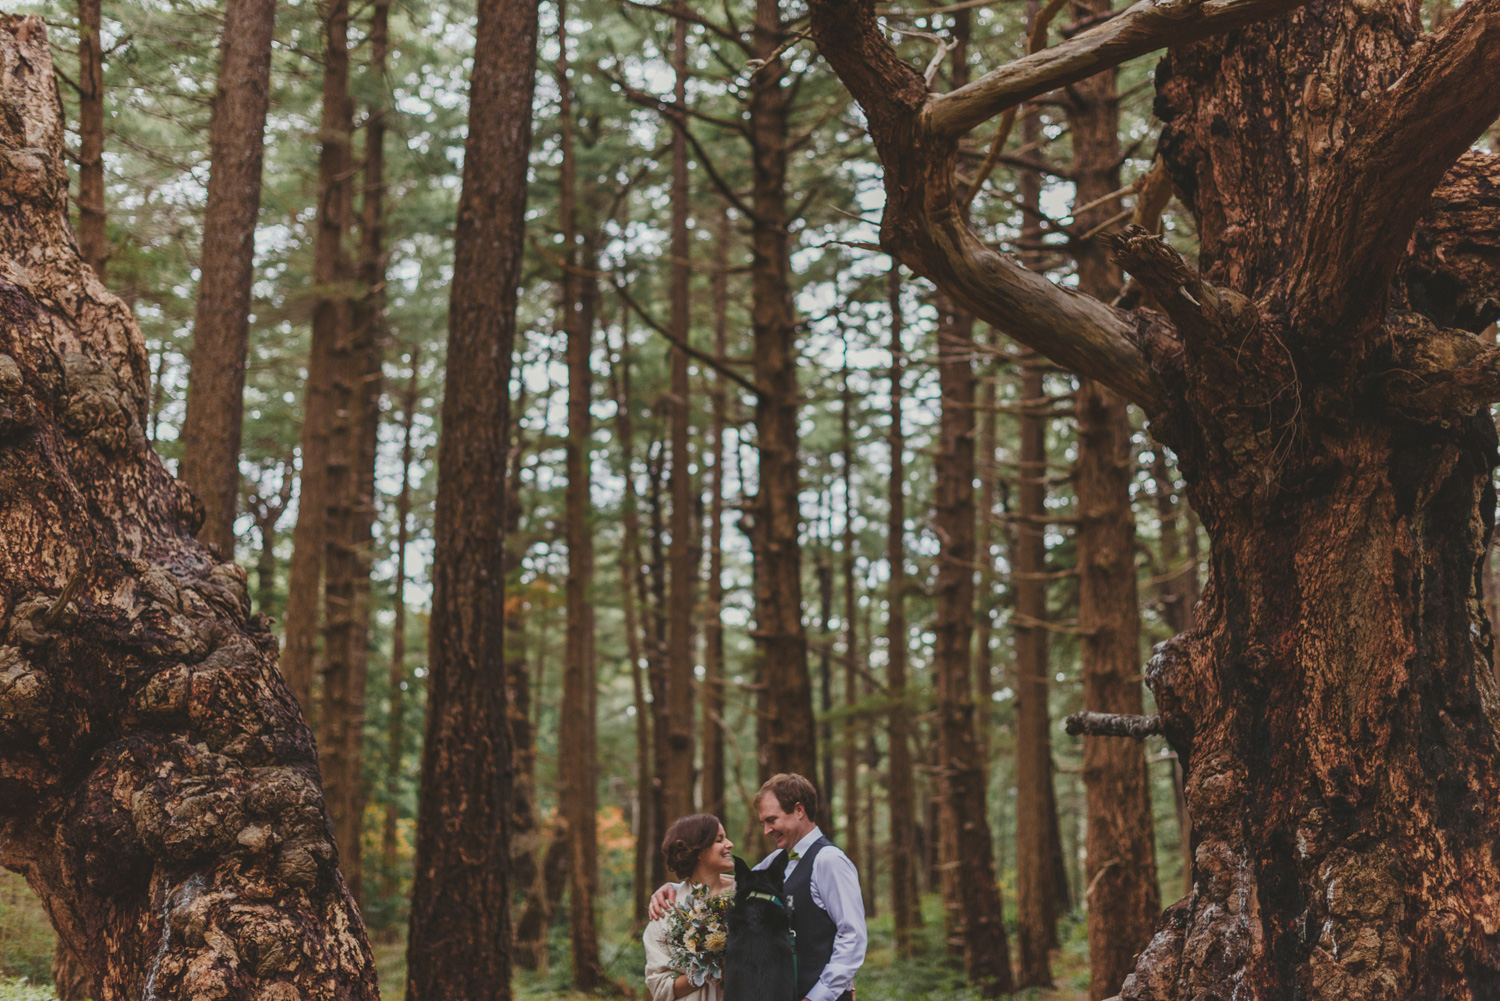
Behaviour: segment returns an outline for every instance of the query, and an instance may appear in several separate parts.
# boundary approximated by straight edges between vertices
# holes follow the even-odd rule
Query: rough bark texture
[[[436,510],[427,724],[423,755],[407,980],[411,1001],[503,1001],[510,997],[510,890],[508,872],[512,767],[507,720],[503,634],[505,478],[510,423],[509,387],[522,250],[538,16],[537,0],[481,0],[478,17],[463,184],[457,218]]]
[[[792,92],[785,84],[785,67],[779,57],[754,74],[750,84],[749,121],[753,159],[751,309],[754,334],[753,373],[760,392],[755,412],[759,458],[758,494],[752,511],[756,561],[756,635],[763,659],[759,707],[767,738],[760,746],[762,770],[816,776],[817,744],[802,613],[798,450],[797,323],[790,290],[789,234],[785,192],[788,155],[787,131]],[[753,58],[768,60],[785,39],[779,0],[757,0],[751,48]],[[825,803],[831,790],[822,789]]]
[[[184,445],[179,477],[200,498],[206,511],[201,537],[227,558],[234,556],[234,523],[239,501],[243,401],[253,273],[254,235],[259,211],[275,0],[230,0],[226,4],[210,136],[211,167],[204,214],[199,284],[193,327],[192,365],[181,437]]]
[[[691,398],[687,351],[675,346],[670,354],[671,536],[669,555],[670,592],[668,621],[667,678],[668,757],[662,780],[668,815],[675,818],[693,814],[694,745],[693,716],[694,665],[694,609],[700,560],[695,558],[692,526],[695,506],[690,451]],[[691,198],[687,143],[680,129],[674,130],[672,142],[672,197],[670,231],[671,264],[669,284],[670,328],[681,345],[689,342],[691,327],[689,288],[690,276],[688,218]],[[674,102],[679,109],[685,108],[688,71],[687,20],[674,19],[672,59],[675,75]]]
[[[890,319],[890,414],[888,431],[890,480],[888,494],[887,550],[888,577],[886,647],[888,687],[892,701],[888,730],[892,908],[897,954],[905,958],[914,954],[915,945],[911,933],[919,900],[915,897],[916,815],[911,748],[911,726],[907,687],[907,629],[905,613],[906,572],[905,561],[905,497],[903,405],[903,319],[899,266],[893,263],[888,279]]]
[[[1077,505],[1078,626],[1081,638],[1084,707],[1090,711],[1121,714],[1142,713],[1140,629],[1135,557],[1135,527],[1130,490],[1135,469],[1130,420],[1124,399],[1093,380],[1082,379],[1077,396],[1078,439],[1074,486]],[[1151,934],[1160,911],[1149,779],[1142,742],[1114,737],[1084,736],[1083,778],[1086,794],[1087,831],[1085,871],[1091,1001],[1115,996]],[[1113,204],[1081,210],[1120,188],[1119,116],[1112,70],[1079,82],[1068,91],[1067,113],[1072,135],[1076,225],[1090,232],[1114,214]],[[1110,302],[1120,293],[1120,274],[1097,241],[1086,241],[1074,248],[1080,291]],[[1079,3],[1073,9],[1081,17],[1100,12],[1095,4]]]
[[[1500,88],[1474,85],[1500,74],[1500,3],[1467,2],[1432,36],[1419,35],[1418,8],[1318,1],[1280,19],[1174,48],[1157,71],[1162,154],[1179,196],[1198,221],[1200,272],[1139,228],[1109,241],[1117,260],[1163,308],[1126,316],[1135,333],[1077,357],[1077,367],[1146,408],[1156,436],[1178,454],[1191,501],[1212,541],[1211,576],[1193,629],[1162,650],[1147,669],[1165,735],[1184,762],[1195,845],[1194,890],[1166,914],[1122,991],[1123,999],[1476,999],[1500,992],[1500,877],[1492,849],[1500,829],[1491,633],[1482,608],[1480,567],[1493,528],[1496,433],[1487,405],[1500,396],[1500,351],[1470,330],[1494,317],[1448,321],[1432,304],[1410,301],[1397,276],[1424,210],[1439,212],[1469,165],[1496,178],[1495,156],[1464,154],[1500,114]],[[904,107],[922,81],[892,61],[865,2],[833,19],[827,0],[813,0],[813,24],[823,53],[859,95],[888,169],[887,236],[915,266],[927,259],[910,199],[940,221],[944,195],[921,180],[933,161],[910,155],[913,136],[932,137]],[[1022,341],[1063,357],[1083,330],[1066,306],[1082,296],[1036,285],[1062,335],[1017,326]],[[1208,12],[1194,25],[1164,31],[1180,42],[1207,36]],[[1431,255],[1454,286],[1475,284],[1442,253]],[[928,269],[942,287],[951,257]],[[1483,248],[1483,226],[1463,236]]]
[[[934,658],[938,692],[940,771],[943,789],[942,827],[951,848],[943,877],[945,907],[957,906],[967,977],[986,997],[1010,993],[1014,987],[987,814],[986,774],[973,717],[971,646],[973,637],[975,506],[974,502],[975,392],[971,319],[942,309],[938,332],[939,376],[942,398],[936,476],[934,528],[942,546],[935,584],[936,638]]]
[[[94,270],[102,284],[105,280],[109,249],[106,231],[104,148],[104,92],[101,29],[101,0],[78,0],[78,52],[79,138],[78,165],[79,172],[78,213],[76,236],[82,260]]]
[[[348,0],[323,0],[319,7],[324,33],[324,66],[318,176],[318,206],[314,237],[314,281],[316,291],[300,441],[302,457],[297,521],[293,533],[293,551],[288,578],[288,600],[282,668],[301,706],[313,717],[313,680],[330,502],[329,469],[336,413],[334,376],[351,322],[346,286],[351,270],[344,242],[352,212],[352,100],[349,95]]]
[[[0,650],[0,864],[22,872],[47,907],[59,934],[87,966],[96,997],[375,998],[373,960],[359,918],[337,868],[310,735],[276,668],[275,643],[265,619],[251,615],[243,570],[216,562],[195,538],[202,512],[145,443],[148,367],[143,341],[128,311],[77,257],[68,228],[62,121],[44,27],[36,17],[0,19],[0,88],[11,111],[0,128],[0,154],[9,165],[0,194],[1,297],[6,318],[0,338]]]

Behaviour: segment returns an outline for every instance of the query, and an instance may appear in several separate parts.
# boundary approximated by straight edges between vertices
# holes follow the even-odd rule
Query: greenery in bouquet
[[[683,895],[669,915],[669,944],[671,965],[685,973],[694,986],[701,987],[708,981],[722,981],[727,935],[727,915],[733,901],[732,894],[710,894],[705,887],[693,885],[689,892]]]

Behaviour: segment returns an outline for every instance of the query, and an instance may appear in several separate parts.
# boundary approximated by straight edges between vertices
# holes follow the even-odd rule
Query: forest
[[[677,818],[711,813],[749,864],[782,847],[761,784],[791,772],[817,790],[806,819],[852,862],[867,947],[853,983],[860,1001],[1018,997],[1043,1001],[1473,1001],[1500,996],[1500,565],[1494,556],[1500,345],[1500,0],[17,0],[0,20],[0,1000],[482,1001],[657,996],[643,975],[651,893],[680,878],[662,843]],[[816,847],[804,865],[820,912],[830,891]]]

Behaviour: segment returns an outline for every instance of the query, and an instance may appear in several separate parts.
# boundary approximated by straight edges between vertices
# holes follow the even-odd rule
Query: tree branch
[[[1070,735],[1125,737],[1139,740],[1162,732],[1162,724],[1160,715],[1126,715],[1092,712],[1080,712],[1068,716],[1065,721],[1066,732]]]
[[[1063,366],[1104,383],[1152,413],[1163,411],[1170,397],[1152,366],[1152,359],[1173,357],[1169,336],[1153,325],[1144,337],[1130,317],[1090,297],[1056,285],[993,248],[971,229],[956,194],[953,168],[957,155],[957,137],[930,131],[926,109],[932,97],[917,72],[901,60],[881,32],[870,1],[814,0],[811,6],[812,27],[822,53],[864,109],[869,131],[884,164],[887,202],[882,223],[882,247],[947,292],[958,307],[994,325]]]
[[[695,348],[673,334],[653,317],[630,295],[622,281],[615,280],[615,289],[620,298],[652,329],[673,345],[712,369],[718,374],[740,386],[757,397],[768,395],[754,383],[732,370],[719,358]]]
[[[1500,115],[1500,0],[1469,0],[1430,43],[1413,54],[1404,73],[1369,110],[1327,180],[1316,189],[1300,258],[1291,271],[1297,278],[1291,303],[1300,318],[1324,329],[1346,328],[1385,310],[1388,286],[1422,212],[1447,172]]]
[[[1272,17],[1301,5],[1307,0],[1141,0],[1107,22],[1052,47],[1014,61],[957,90],[933,98],[927,111],[927,127],[936,134],[956,137],[1025,100],[1075,82],[1160,48],[1178,45]]]

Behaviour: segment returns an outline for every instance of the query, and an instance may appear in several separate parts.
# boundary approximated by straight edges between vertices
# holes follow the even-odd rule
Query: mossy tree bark
[[[0,128],[0,150],[9,166],[0,195],[0,256],[28,267],[6,266],[0,297],[0,582],[0,863],[24,874],[103,1000],[162,996],[376,998],[373,960],[359,915],[339,873],[310,734],[279,672],[268,620],[251,614],[243,570],[215,560],[195,538],[203,510],[165,469],[145,438],[149,372],[144,343],[127,307],[106,291],[78,255],[68,228],[62,121],[46,36],[40,18],[0,19],[0,88],[13,111]]]

